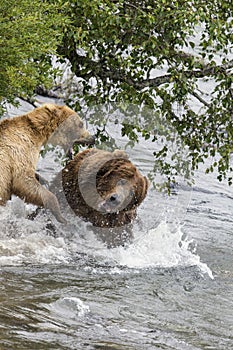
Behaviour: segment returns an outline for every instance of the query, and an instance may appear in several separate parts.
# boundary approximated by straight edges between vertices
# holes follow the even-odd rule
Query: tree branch
[[[154,88],[166,83],[171,83],[174,78],[172,74],[167,74],[153,78],[149,78],[141,80],[135,80],[131,75],[127,75],[125,71],[119,68],[118,70],[105,67],[104,60],[95,61],[85,56],[77,54],[77,52],[75,43],[73,39],[69,39],[69,41],[64,41],[64,46],[60,48],[60,53],[64,55],[71,63],[72,69],[76,76],[81,78],[88,79],[94,76],[99,78],[103,80],[109,79],[116,83],[120,82],[125,83],[133,87],[138,90],[141,90],[145,88],[150,87]],[[187,78],[192,78],[194,77],[198,79],[217,74],[221,72],[227,73],[226,70],[233,68],[233,59],[226,64],[213,66],[207,65],[203,65],[202,69],[188,70],[181,72]],[[86,68],[85,71],[81,71],[83,66]]]
[[[201,103],[207,107],[209,107],[209,104],[199,95],[194,91],[193,90],[192,94],[195,98],[199,100]]]
[[[35,87],[35,93],[42,96],[47,97],[58,99],[62,97],[58,95],[55,91],[56,89],[57,91],[60,87],[57,86],[52,89],[54,90],[49,90],[44,87],[42,85]]]
[[[183,71],[184,76],[188,78],[193,78],[191,77],[199,78],[203,78],[209,76],[214,75],[220,72],[226,72],[226,70],[233,68],[233,60],[232,60],[227,63],[223,65],[213,66],[204,66],[203,69],[188,71]],[[171,81],[172,75],[170,74],[165,74],[167,75],[159,76],[159,77],[142,80],[138,82],[134,82],[133,84],[135,88],[142,89],[146,87],[157,87],[165,83],[170,83]]]
[[[134,87],[139,90],[141,90],[147,87],[157,87],[163,84],[171,82],[172,76],[171,74],[167,74],[153,78],[146,79],[138,81],[129,76],[126,76],[124,71],[119,70],[117,71],[105,70],[101,67],[101,63],[92,61],[83,57],[82,56],[81,61],[89,64],[94,69],[90,73],[91,77],[93,71],[98,77],[104,79],[108,78],[113,80],[115,82],[124,82]],[[227,69],[233,68],[233,60],[232,60],[226,64],[217,66],[207,66],[202,69],[190,71],[184,71],[183,73],[185,77],[192,78],[194,77],[200,79],[209,76],[214,75],[220,72],[226,72]],[[87,77],[84,73],[83,78]],[[80,70],[77,72],[80,74]]]

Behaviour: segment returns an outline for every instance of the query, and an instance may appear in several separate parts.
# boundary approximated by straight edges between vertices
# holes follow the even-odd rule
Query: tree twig
[[[196,98],[203,104],[207,107],[209,107],[209,103],[204,100],[201,96],[194,91],[191,93],[195,98]]]

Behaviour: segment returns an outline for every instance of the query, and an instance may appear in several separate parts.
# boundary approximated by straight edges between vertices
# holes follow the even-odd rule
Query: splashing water
[[[58,224],[58,229],[55,236],[48,231],[47,226],[47,217],[40,217],[34,221],[28,220],[25,216],[26,209],[20,200],[16,199],[8,203],[7,208],[1,208],[1,216],[0,227],[1,231],[0,240],[0,266],[9,265],[18,265],[27,263],[38,264],[66,264],[75,259],[76,253],[84,253],[93,258],[93,257],[132,269],[155,268],[169,268],[178,267],[197,266],[202,273],[206,274],[212,279],[213,277],[212,272],[206,264],[200,261],[200,257],[196,254],[194,249],[189,249],[193,242],[184,237],[181,225],[172,225],[163,220],[158,224],[156,228],[139,230],[135,224],[134,231],[135,238],[133,243],[126,247],[119,247],[111,249],[107,249],[103,243],[97,240],[93,233],[87,230],[86,223],[80,223],[78,218],[72,217],[72,223],[66,227],[62,227]]]
[[[73,319],[74,320],[78,317],[82,317],[86,315],[86,314],[90,312],[90,310],[89,306],[85,304],[82,300],[76,297],[72,297],[71,296],[67,297],[64,297],[60,298],[54,302],[53,302],[48,306],[46,305],[50,312],[56,314],[57,317],[61,316],[64,322],[64,318],[66,318],[69,322]]]
[[[196,266],[200,269],[202,273],[207,273],[212,280],[213,278],[212,273],[208,266],[200,261],[200,257],[196,255],[194,250],[190,250],[190,244],[194,242],[183,237],[182,227],[180,225],[176,231],[171,232],[168,224],[164,221],[159,224],[157,228],[149,230],[145,235],[138,235],[133,244],[129,245],[127,248],[119,247],[109,250],[106,249],[105,255],[120,265],[126,266],[130,268],[164,268],[179,267]]]

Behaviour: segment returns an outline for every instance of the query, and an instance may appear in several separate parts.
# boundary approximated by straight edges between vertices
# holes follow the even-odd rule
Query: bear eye
[[[110,202],[113,202],[117,200],[118,196],[117,194],[115,194],[111,195],[111,197],[109,199]]]
[[[80,122],[79,124],[79,128],[83,128],[84,125],[83,122]]]
[[[117,184],[117,185],[122,186],[126,185],[127,184],[127,180],[125,179],[120,179]]]

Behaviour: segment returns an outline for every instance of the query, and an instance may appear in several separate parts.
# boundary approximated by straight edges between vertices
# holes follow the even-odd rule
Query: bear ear
[[[144,175],[144,179],[145,183],[144,181],[145,185],[145,194],[147,194],[148,188],[149,188],[151,183],[147,177],[145,176]]]
[[[145,198],[147,194],[148,189],[150,184],[147,178],[148,177],[142,176],[141,175],[138,179],[135,192],[135,197],[137,201],[137,205],[135,206],[139,206]]]
[[[65,109],[70,109],[67,106],[63,105],[58,105],[51,103],[46,103],[44,104],[40,107],[42,111],[43,109],[48,111],[52,113],[56,112],[55,113],[57,114],[58,113],[63,113],[67,110]],[[74,112],[73,113],[74,115]]]
[[[43,109],[47,109],[52,112],[52,111],[56,110],[58,106],[52,103],[45,103],[41,105],[40,108]]]
[[[117,149],[113,152],[114,159],[115,158],[119,158],[128,159],[128,156],[125,151]]]

